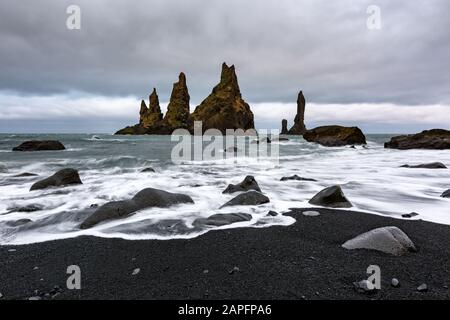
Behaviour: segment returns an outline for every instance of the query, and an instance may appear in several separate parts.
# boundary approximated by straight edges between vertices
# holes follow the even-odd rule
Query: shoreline
[[[44,299],[264,299],[272,300],[363,299],[450,299],[450,237],[450,226],[417,220],[404,220],[351,211],[324,209],[313,209],[322,213],[315,217],[304,216],[301,212],[312,209],[292,209],[288,214],[298,220],[290,226],[276,226],[261,228],[240,228],[210,231],[193,239],[153,240],[125,240],[117,238],[100,238],[87,236],[18,246],[0,246],[0,259],[2,266],[0,277],[0,291],[4,300],[28,298],[38,296]],[[399,257],[375,251],[363,250],[349,251],[341,247],[342,243],[366,231],[383,226],[397,226],[407,234],[418,248],[418,252]],[[367,279],[366,268],[374,264],[381,267],[381,290],[371,294],[357,293],[353,287],[353,282]],[[81,270],[81,290],[70,290],[66,288],[66,281],[69,276],[66,272],[69,265],[78,265]],[[425,282],[428,287],[428,292],[418,292],[417,287]],[[395,288],[390,285],[392,277],[400,280],[400,286]],[[139,273],[131,275],[139,267]]]

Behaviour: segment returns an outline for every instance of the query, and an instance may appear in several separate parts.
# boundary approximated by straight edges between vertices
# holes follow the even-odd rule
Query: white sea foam
[[[416,218],[450,225],[450,200],[439,197],[443,191],[450,188],[450,170],[438,170],[399,168],[404,163],[412,164],[439,161],[450,167],[450,151],[428,150],[417,150],[403,151],[384,149],[380,142],[369,142],[368,148],[355,147],[326,148],[297,139],[280,143],[280,163],[275,163],[267,159],[242,158],[237,162],[233,159],[188,162],[182,165],[173,165],[168,158],[158,158],[162,151],[144,149],[158,144],[159,148],[169,148],[165,141],[137,138],[131,139],[139,145],[127,144],[127,154],[116,152],[122,149],[123,141],[107,140],[95,139],[101,148],[95,153],[89,147],[90,141],[73,145],[74,153],[51,153],[52,157],[36,155],[36,158],[22,159],[17,163],[13,157],[3,162],[8,171],[0,175],[0,214],[8,212],[11,208],[35,204],[44,205],[43,210],[30,213],[14,211],[0,216],[0,244],[21,244],[88,235],[104,237],[119,237],[127,239],[158,239],[191,238],[213,229],[204,230],[192,229],[192,222],[196,219],[218,213],[242,212],[252,214],[252,220],[225,226],[220,228],[255,227],[292,224],[295,220],[288,216],[267,217],[267,212],[273,210],[281,213],[296,207],[312,207],[308,202],[317,192],[328,186],[340,184],[356,210],[400,218],[402,214],[413,212],[420,213]],[[128,199],[146,187],[187,194],[196,202],[168,208],[152,208],[140,211],[128,218],[106,222],[87,230],[78,230],[79,223],[92,211],[90,204],[101,205],[109,201]],[[240,182],[247,175],[254,175],[263,192],[270,198],[270,203],[259,206],[244,206],[221,208],[219,207],[236,195],[221,194],[228,184]],[[29,192],[32,183],[65,167],[73,167],[79,169],[83,185]],[[295,174],[318,181],[280,181],[281,177]],[[6,222],[29,218],[34,221],[19,227],[9,227]],[[13,174],[35,171],[40,177],[12,178]],[[149,166],[156,168],[157,173],[141,173],[142,168]],[[183,221],[183,227],[179,227],[175,221]]]

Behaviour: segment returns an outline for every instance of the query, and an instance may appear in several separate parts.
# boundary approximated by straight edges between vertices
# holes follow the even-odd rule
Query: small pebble
[[[305,211],[301,213],[305,216],[309,216],[314,217],[314,216],[318,216],[321,214],[317,211]]]
[[[28,300],[33,301],[41,300],[42,298],[38,296],[32,296],[34,297],[29,297]]]
[[[209,270],[203,270],[204,275],[205,274],[208,274],[209,272]]]
[[[34,270],[38,270],[40,268],[36,266],[32,269]]]
[[[421,292],[425,292],[428,291],[428,288],[426,284],[424,283],[417,287],[417,291]]]
[[[0,299],[3,298],[3,295],[0,291]]]
[[[8,252],[15,252],[18,250],[14,249],[9,249]]]
[[[236,273],[234,272],[238,272],[241,270],[236,266],[231,270],[229,272],[230,275]]]
[[[391,280],[391,283],[392,287],[399,287],[400,284],[398,279],[394,278]]]
[[[140,268],[137,268],[133,270],[132,275],[138,275],[136,274],[140,273]]]

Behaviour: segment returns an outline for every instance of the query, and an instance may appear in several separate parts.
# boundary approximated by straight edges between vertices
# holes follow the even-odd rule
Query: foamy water
[[[411,169],[398,167],[406,163],[415,164],[439,161],[450,167],[450,150],[415,150],[403,151],[384,149],[382,143],[388,140],[388,136],[368,136],[368,147],[350,147],[327,148],[306,142],[301,138],[292,138],[287,142],[280,142],[280,163],[264,159],[245,158],[239,160],[197,161],[175,166],[170,159],[171,147],[170,136],[136,136],[128,137],[105,135],[0,135],[0,244],[22,244],[87,235],[103,237],[119,237],[127,239],[159,239],[190,238],[216,228],[200,230],[192,228],[192,222],[197,218],[219,213],[244,212],[252,215],[252,221],[238,223],[219,228],[284,226],[292,224],[295,220],[287,216],[267,217],[268,211],[273,210],[282,213],[297,207],[311,207],[308,202],[316,193],[326,187],[337,184],[341,185],[346,195],[353,204],[355,210],[401,218],[402,214],[416,212],[421,214],[414,218],[450,225],[450,200],[439,197],[442,192],[450,188],[450,170]],[[143,210],[127,218],[106,222],[87,230],[79,230],[78,226],[94,209],[89,207],[94,204],[101,205],[109,201],[129,199],[141,190],[150,187],[190,195],[195,203],[179,205],[168,208],[154,208]],[[246,175],[254,175],[263,192],[270,198],[270,203],[258,206],[219,207],[235,196],[221,194],[228,184],[241,182]],[[83,185],[49,189],[29,192],[30,187],[33,183],[67,166],[79,170]],[[21,153],[8,150],[26,139],[60,139],[69,150],[59,151]],[[41,205],[43,210],[32,212],[17,212],[14,208],[28,205]],[[280,181],[281,177],[295,175],[318,181]],[[32,219],[30,223],[17,227],[11,227],[9,223],[20,219]],[[12,177],[23,172],[37,173],[38,177]],[[140,173],[144,167],[153,167],[157,173]]]

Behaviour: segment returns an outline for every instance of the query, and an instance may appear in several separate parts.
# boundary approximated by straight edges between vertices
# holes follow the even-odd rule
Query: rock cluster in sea
[[[163,118],[159,104],[159,100],[155,88],[151,94],[148,109],[144,101],[141,102],[140,116],[140,120],[138,124],[124,128],[116,132],[116,134],[170,134],[176,129],[186,129],[192,132],[193,130],[194,121],[202,121],[202,127],[203,131],[210,129],[218,129],[224,134],[227,129],[254,129],[254,117],[249,105],[243,99],[240,90],[234,66],[229,66],[223,62],[220,82],[213,89],[211,94],[197,106],[192,114],[190,114],[190,98],[184,73],[180,73],[178,82],[174,83],[172,92],[166,114]]]

